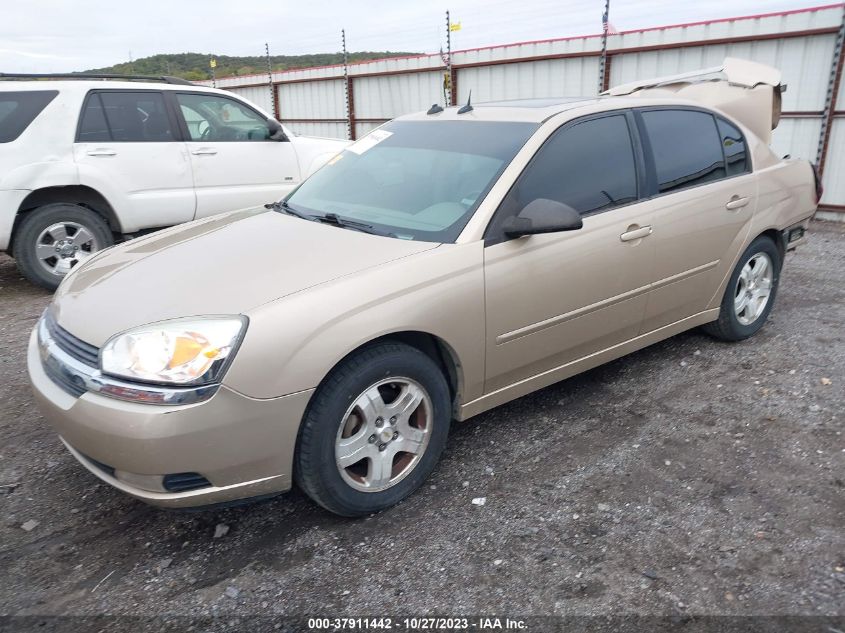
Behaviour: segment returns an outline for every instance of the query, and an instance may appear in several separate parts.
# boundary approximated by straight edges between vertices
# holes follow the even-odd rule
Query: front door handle
[[[117,153],[113,150],[105,148],[100,148],[96,149],[89,150],[85,153],[89,156],[115,156]]]
[[[191,153],[194,155],[216,155],[218,150],[211,148],[206,147],[204,148],[200,148],[192,151]]]
[[[749,203],[750,199],[747,197],[740,197],[735,195],[725,204],[725,208],[729,210],[736,210],[741,208],[745,206]]]
[[[644,238],[652,234],[652,227],[648,225],[636,228],[630,226],[628,231],[620,235],[620,240],[624,242],[632,241]]]

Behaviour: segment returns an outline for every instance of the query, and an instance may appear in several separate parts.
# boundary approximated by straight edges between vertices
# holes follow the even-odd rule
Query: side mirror
[[[574,208],[554,200],[539,198],[530,203],[516,216],[508,218],[503,225],[503,230],[506,236],[514,238],[529,235],[567,231],[580,229],[583,225],[581,216]]]
[[[280,123],[274,119],[267,119],[267,125],[269,132],[269,139],[276,141],[287,141],[289,140],[282,127]]]

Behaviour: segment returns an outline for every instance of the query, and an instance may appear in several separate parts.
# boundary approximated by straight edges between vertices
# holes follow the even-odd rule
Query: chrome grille
[[[99,349],[77,338],[59,326],[50,312],[48,310],[44,317],[45,324],[50,336],[58,347],[63,351],[75,359],[83,363],[92,367],[98,367],[99,359]]]

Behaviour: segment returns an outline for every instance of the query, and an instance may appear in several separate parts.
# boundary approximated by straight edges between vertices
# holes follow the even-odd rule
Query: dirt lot
[[[315,507],[298,491],[252,506],[190,514],[160,512],[102,485],[73,460],[33,406],[27,382],[24,355],[26,338],[50,296],[20,279],[11,259],[0,258],[0,614],[254,615],[259,614],[363,615],[406,614],[590,615],[627,613],[648,614],[845,615],[845,410],[845,225],[814,223],[808,246],[787,258],[776,308],[767,326],[753,340],[723,345],[695,330],[455,426],[444,460],[424,489],[393,510],[359,521],[342,520]],[[229,526],[228,534],[214,538],[217,525]],[[474,497],[486,497],[486,506],[472,505]]]

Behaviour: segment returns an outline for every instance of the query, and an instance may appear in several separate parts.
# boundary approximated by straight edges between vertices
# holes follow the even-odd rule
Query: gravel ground
[[[0,255],[0,614],[177,616],[305,614],[318,615],[450,614],[591,615],[845,615],[845,439],[842,435],[845,373],[845,225],[816,222],[812,226],[809,244],[787,258],[777,305],[766,327],[755,338],[735,345],[717,342],[695,330],[456,425],[441,464],[422,490],[393,510],[362,520],[343,520],[320,510],[297,491],[251,506],[187,514],[152,509],[101,484],[68,454],[33,405],[25,374],[25,340],[50,296],[21,280],[11,260]]]

